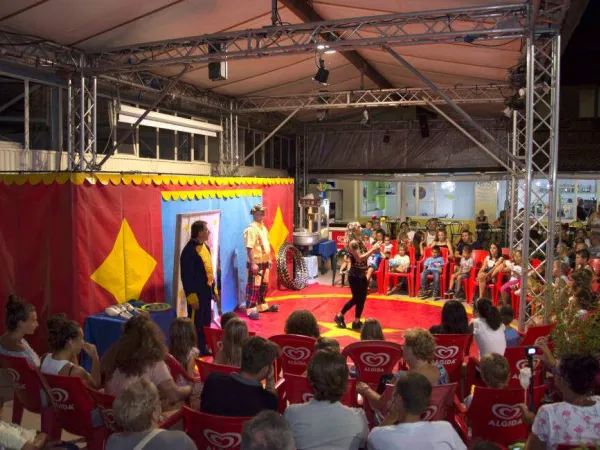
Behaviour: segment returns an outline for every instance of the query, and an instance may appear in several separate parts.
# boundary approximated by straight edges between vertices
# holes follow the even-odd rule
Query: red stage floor
[[[254,331],[265,337],[283,333],[285,321],[291,312],[298,309],[308,309],[316,316],[322,335],[337,339],[343,347],[360,338],[359,333],[348,329],[338,329],[333,321],[334,316],[351,296],[349,288],[325,286],[316,284],[312,285],[301,291],[275,291],[267,299],[269,303],[279,305],[279,313],[262,313],[259,321],[248,321],[249,330]],[[386,339],[402,342],[402,334],[407,328],[418,327],[428,328],[440,322],[441,308],[444,302],[425,301],[407,297],[387,296],[374,294],[368,297],[362,319],[371,318],[377,318],[383,326]],[[352,309],[345,317],[348,325],[354,317]]]

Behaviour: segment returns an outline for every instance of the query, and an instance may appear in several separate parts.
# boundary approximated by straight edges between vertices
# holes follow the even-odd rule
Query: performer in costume
[[[271,249],[269,241],[269,234],[264,222],[266,208],[262,205],[255,205],[250,211],[254,219],[244,231],[244,240],[247,253],[247,265],[248,273],[245,300],[247,313],[250,319],[259,320],[259,313],[268,311],[273,312],[279,311],[277,305],[267,306],[265,299],[269,280],[269,274],[271,266]]]
[[[216,272],[213,266],[210,250],[206,243],[210,233],[206,221],[195,221],[191,227],[191,238],[182,251],[180,258],[181,277],[184,291],[188,305],[188,315],[195,324],[198,340],[198,346],[202,355],[207,357],[211,354],[206,344],[203,326],[211,326],[211,302],[214,298],[220,311],[220,303],[215,278]]]
[[[345,304],[340,313],[335,316],[334,321],[341,328],[346,328],[346,324],[343,315],[355,306],[355,319],[352,324],[352,330],[360,330],[362,323],[360,319],[365,304],[368,291],[368,282],[366,276],[366,272],[368,267],[367,260],[373,253],[381,251],[383,242],[375,242],[369,251],[363,242],[360,223],[356,222],[352,222],[347,225],[345,243],[345,247],[349,254],[351,265],[348,275],[348,279],[352,294],[352,298]]]

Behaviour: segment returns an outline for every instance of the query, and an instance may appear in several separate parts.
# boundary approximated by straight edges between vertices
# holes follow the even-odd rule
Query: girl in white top
[[[581,356],[572,354],[564,357],[560,361],[559,369],[554,378],[556,387],[562,395],[563,401],[542,406],[537,413],[534,420],[525,405],[521,405],[524,415],[524,421],[529,423],[533,420],[532,430],[526,445],[526,450],[556,449],[561,444],[586,447],[597,446],[600,442],[600,396],[592,396],[595,380],[600,372],[600,365],[597,359],[591,356]]]
[[[23,357],[27,359],[32,366],[40,367],[40,359],[36,352],[33,350],[25,339],[25,335],[33,335],[38,326],[37,314],[33,306],[16,296],[10,295],[5,308],[5,324],[6,332],[0,338],[0,355]]]
[[[504,260],[500,254],[500,251],[496,243],[490,244],[489,254],[485,259],[478,273],[477,278],[479,285],[479,298],[485,297],[486,293],[487,285],[490,281],[495,280],[495,278],[502,269],[503,268]]]
[[[101,379],[99,359],[95,345],[84,342],[83,333],[80,326],[76,322],[69,320],[62,314],[58,314],[47,320],[49,346],[53,353],[47,355],[43,358],[40,370],[44,374],[80,377],[90,388],[97,389],[101,387]],[[89,356],[92,361],[92,373],[91,375],[84,369],[74,362],[82,350]]]
[[[479,349],[480,356],[490,353],[497,353],[503,356],[506,348],[506,341],[504,333],[505,327],[502,323],[500,314],[498,310],[489,299],[483,298],[479,298],[475,303],[473,311],[475,317],[472,322],[474,338]]]
[[[517,289],[520,283],[522,268],[522,254],[520,250],[515,250],[512,254],[512,261],[506,261],[504,264],[503,272],[511,273],[509,281],[502,285],[500,289],[503,305],[507,305],[510,304],[510,291]]]

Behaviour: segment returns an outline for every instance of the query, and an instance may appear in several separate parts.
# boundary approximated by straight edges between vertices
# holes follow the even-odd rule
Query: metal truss
[[[268,97],[243,97],[238,99],[235,106],[238,113],[272,112],[277,111],[292,111],[300,107],[304,110],[332,109],[349,108],[385,107],[419,105],[424,106],[430,102],[441,105],[446,103],[439,93],[427,88],[399,88],[397,89],[367,90],[343,91]],[[459,86],[439,89],[456,103],[468,104],[487,103],[503,103],[506,97],[511,96],[514,91],[510,85],[489,85],[485,86]]]
[[[511,180],[511,195],[510,234],[512,238],[511,247],[522,251],[524,269],[521,278],[521,296],[519,306],[519,327],[522,331],[530,320],[537,322],[548,321],[553,293],[551,289],[554,255],[555,222],[557,218],[557,181],[560,68],[560,35],[551,35],[527,40],[527,74],[526,107],[525,115],[515,110],[513,118],[513,153],[525,163],[525,170],[516,173]],[[534,227],[542,237],[537,240],[531,239],[530,232]],[[544,261],[535,267],[532,263],[533,258]],[[539,188],[533,188],[534,182]]]
[[[85,77],[81,75],[74,84],[69,78],[67,90],[67,122],[68,138],[67,142],[68,170],[75,171],[96,170],[97,164],[97,81],[96,77]]]
[[[237,175],[237,172],[240,166],[239,143],[238,134],[239,130],[238,121],[238,116],[230,113],[229,115],[223,115],[221,118],[221,126],[223,127],[223,131],[220,135],[219,160],[218,171],[217,175],[224,176],[232,176]]]
[[[526,3],[516,3],[505,5],[438,10],[414,13],[393,14],[268,27],[256,29],[234,31],[140,44],[112,50],[93,55],[96,73],[146,70],[153,67],[187,64],[203,64],[213,61],[224,61],[311,52],[324,49],[325,44],[330,49],[342,51],[371,47],[442,43],[447,42],[470,42],[477,40],[511,39],[523,37],[529,28],[529,20]]]
[[[420,122],[417,120],[409,121],[380,121],[371,123],[368,128],[356,122],[344,123],[329,123],[325,122],[319,123],[311,123],[307,127],[309,133],[377,133],[398,131],[405,130],[420,130]],[[505,130],[507,119],[489,118],[475,119],[481,126],[488,130]],[[428,126],[430,131],[446,130],[455,129],[454,125],[444,120],[433,120],[429,119]],[[465,121],[457,121],[459,125],[468,128],[469,124]]]
[[[308,139],[306,130],[304,130],[296,135],[296,146],[295,151],[296,155],[295,170],[295,188],[294,210],[295,212],[294,217],[296,228],[300,226],[298,213],[296,206],[301,198],[306,195],[308,186],[307,169],[307,139]]]

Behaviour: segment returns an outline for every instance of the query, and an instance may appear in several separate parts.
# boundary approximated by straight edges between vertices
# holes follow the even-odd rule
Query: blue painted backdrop
[[[163,260],[165,287],[165,302],[171,304],[172,300],[174,260],[175,256],[176,222],[177,214],[189,213],[213,210],[221,210],[221,216],[219,241],[220,248],[221,286],[222,312],[232,311],[238,305],[238,300],[243,294],[247,282],[246,265],[247,260],[243,237],[243,231],[252,219],[249,213],[252,206],[262,202],[262,197],[240,197],[240,198],[188,200],[178,200],[162,201]]]

